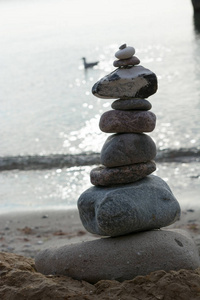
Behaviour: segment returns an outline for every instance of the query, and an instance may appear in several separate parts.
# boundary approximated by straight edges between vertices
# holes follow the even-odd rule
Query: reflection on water
[[[0,114],[0,135],[1,139],[0,156],[39,155],[60,153],[73,154],[89,151],[99,152],[108,135],[100,131],[98,124],[100,116],[104,111],[109,110],[112,100],[98,99],[91,94],[91,88],[96,81],[113,70],[114,54],[118,46],[126,42],[136,48],[136,55],[141,59],[141,64],[155,72],[158,76],[159,88],[157,93],[148,99],[152,104],[152,110],[157,116],[156,129],[150,134],[160,149],[164,149],[200,147],[200,62],[199,47],[200,22],[199,14],[194,14],[189,0],[170,0],[166,1],[154,0],[144,0],[140,1],[124,0],[122,6],[119,0],[102,0],[97,10],[92,0],[76,1],[57,0],[11,1],[1,0],[0,5],[0,63],[1,67],[0,78],[1,107]],[[89,167],[80,167],[54,171],[0,172],[1,186],[0,205],[4,207],[73,206],[81,192],[89,186]],[[180,197],[180,202],[189,190],[199,192],[198,165],[160,165],[155,174],[162,174]],[[90,61],[96,60],[101,61],[96,68],[84,71],[81,59],[84,55]],[[189,176],[193,167],[196,179]]]
[[[17,171],[9,172],[5,171],[0,173],[1,187],[0,196],[1,200],[0,205],[1,210],[28,209],[55,208],[53,209],[63,208],[76,207],[77,201],[81,193],[91,186],[89,173],[94,166],[85,166],[83,167],[76,167],[60,169],[37,171]],[[182,208],[189,207],[199,207],[200,205],[199,197],[200,193],[200,172],[198,164],[194,162],[189,163],[157,163],[157,170],[153,173],[167,182],[180,204]]]
[[[107,1],[103,0],[100,8],[96,10],[91,0],[81,1],[46,1],[5,0],[0,2],[0,57],[1,71],[0,75],[1,107],[0,129],[1,143],[0,156],[27,154],[76,153],[84,151],[96,151],[95,147],[100,149],[105,135],[101,133],[98,127],[98,117],[106,110],[110,109],[111,101],[96,98],[91,93],[91,88],[97,80],[113,70],[114,54],[119,44],[126,42],[136,47],[136,55],[141,59],[141,64],[155,72],[158,76],[159,84],[158,92],[149,99],[153,106],[152,110],[157,116],[157,123],[156,130],[152,133],[155,140],[160,148],[199,147],[200,133],[199,114],[200,116],[199,95],[200,91],[198,66],[199,62],[199,49],[198,41],[193,38],[193,27],[191,23],[193,16],[191,5],[187,0],[176,0],[176,6],[173,0],[161,3],[160,0],[149,0],[137,1],[125,0],[123,6],[117,6],[118,0]],[[100,62],[95,68],[85,71],[81,59],[84,55],[90,61],[96,60]],[[98,14],[103,11],[104,3],[107,7],[106,14],[109,18],[102,21]],[[131,8],[128,12],[126,7],[133,7],[137,13],[133,17]],[[86,11],[87,19],[82,13]],[[21,19],[16,18],[19,13]],[[167,128],[165,124],[171,124]]]

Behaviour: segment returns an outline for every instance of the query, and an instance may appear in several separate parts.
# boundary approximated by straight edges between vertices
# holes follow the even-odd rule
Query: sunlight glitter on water
[[[158,0],[144,0],[140,1],[124,0],[123,5],[117,0],[103,0],[97,10],[93,1],[45,0],[26,1],[22,0],[1,0],[0,5],[0,50],[1,78],[0,83],[1,101],[0,135],[1,139],[0,156],[63,153],[73,154],[88,151],[99,152],[109,135],[101,132],[98,125],[101,114],[110,108],[112,101],[95,98],[91,92],[92,85],[102,77],[113,71],[114,55],[120,44],[126,43],[136,48],[136,55],[140,60],[142,65],[156,73],[159,84],[158,92],[149,99],[153,106],[152,111],[157,115],[157,124],[155,130],[150,134],[159,149],[200,147],[200,87],[199,83],[200,73],[200,58],[199,54],[200,44],[200,31],[196,26],[190,1],[186,0],[171,0],[165,2]],[[0,204],[8,207],[25,206],[35,207],[49,205],[57,206],[73,205],[81,191],[90,185],[89,168],[66,169],[54,171],[4,172],[0,174],[2,192]],[[195,202],[193,192],[199,194],[199,172],[196,165],[178,165],[168,164],[163,166],[158,165],[157,175],[161,174],[180,197],[181,201],[185,198]],[[93,69],[85,71],[81,59],[83,55],[92,61],[98,60],[99,64]],[[133,15],[133,9],[137,12]]]
[[[86,166],[82,167],[76,167],[52,170],[34,171],[24,171],[2,172],[0,174],[0,179],[2,183],[0,195],[1,201],[0,206],[1,210],[13,210],[17,208],[36,209],[48,207],[55,208],[64,208],[75,207],[80,194],[88,188],[92,186],[90,182],[90,170],[96,166]],[[199,194],[200,196],[200,179],[199,166],[195,163],[161,163],[163,164],[157,163],[157,170],[152,174],[158,176],[165,180],[179,202],[182,208],[191,208],[200,207]],[[9,189],[11,185],[13,189]]]

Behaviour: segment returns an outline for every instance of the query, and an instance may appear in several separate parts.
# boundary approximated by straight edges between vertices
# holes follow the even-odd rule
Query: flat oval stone
[[[193,270],[198,268],[200,264],[197,248],[192,239],[187,232],[179,229],[168,230],[164,229],[156,230],[114,238],[108,238],[98,239],[91,241],[67,245],[57,248],[50,248],[39,252],[35,259],[35,263],[37,271],[45,275],[62,275],[70,277],[80,281],[85,281],[93,284],[101,280],[116,280],[121,282],[126,280],[130,280],[139,275],[147,275],[156,270],[162,270],[166,272],[172,270],[177,271],[183,269]],[[156,298],[149,296],[153,299],[160,299]],[[105,298],[103,299],[109,299],[109,296]]]
[[[156,115],[153,113],[149,111],[139,111],[141,110],[135,111],[133,110],[131,111],[115,110],[111,110],[106,112],[101,116],[99,124],[101,131],[108,133],[126,133],[130,132],[135,133],[150,132],[154,130],[156,123]]]
[[[91,170],[90,175],[90,179],[92,184],[98,186],[98,185],[103,186],[107,186],[121,184],[131,183],[141,179],[150,174],[156,170],[156,165],[154,161],[150,161],[145,163],[141,163],[125,166],[109,168],[102,166],[100,166]]]
[[[131,57],[135,54],[135,49],[133,47],[129,46],[128,46],[124,48],[119,50],[115,53],[115,57],[119,59],[127,59]]]
[[[149,176],[130,184],[114,186],[115,187],[103,187],[93,186],[81,194],[78,200],[78,205],[79,213],[82,223],[86,230],[92,233],[105,236],[119,236],[134,232],[161,228],[169,225],[175,222],[180,217],[180,207],[178,202],[174,196],[166,182],[157,176],[149,175]]]
[[[125,59],[116,60],[113,62],[113,66],[116,67],[132,66],[137,65],[141,62],[140,61],[136,56],[132,56],[131,58]]]
[[[108,137],[108,138],[104,144],[101,151],[101,155],[100,159],[102,164],[107,167],[116,167],[125,165],[129,165],[137,163],[146,162],[154,159],[156,155],[156,146],[154,142],[150,136],[145,134],[129,133],[125,133],[121,134],[114,134]]]
[[[148,100],[144,99],[136,98],[132,98],[134,99],[123,100],[125,99],[119,99],[113,102],[111,106],[113,109],[120,110],[150,110],[152,107],[151,103]]]
[[[155,74],[151,71],[147,69],[142,66],[134,66],[129,68],[119,68],[104,77],[94,84],[92,89],[92,93],[96,96],[100,98],[111,99],[115,99],[119,98],[123,99],[136,98],[147,98],[153,94],[157,91],[157,78]]]

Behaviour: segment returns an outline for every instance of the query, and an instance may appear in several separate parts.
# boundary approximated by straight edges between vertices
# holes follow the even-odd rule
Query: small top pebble
[[[115,53],[115,57],[119,59],[127,59],[132,57],[135,53],[135,49],[132,47],[128,46],[125,44],[124,44],[120,46],[118,51]]]
[[[122,45],[118,48],[121,50],[127,47],[127,45],[125,44]]]

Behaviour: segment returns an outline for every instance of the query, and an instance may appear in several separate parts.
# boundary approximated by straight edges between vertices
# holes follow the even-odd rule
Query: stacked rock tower
[[[115,55],[119,59],[114,61],[114,66],[118,68],[110,74],[101,79],[93,86],[92,91],[95,96],[102,98],[119,99],[114,101],[111,106],[113,109],[106,112],[101,116],[99,126],[102,131],[108,133],[115,133],[108,137],[101,151],[101,160],[102,166],[96,168],[92,170],[90,175],[91,181],[98,188],[91,188],[81,195],[78,201],[78,206],[82,223],[89,232],[101,235],[110,236],[118,236],[133,232],[155,229],[167,226],[177,220],[180,215],[180,208],[178,203],[167,184],[160,178],[156,176],[147,176],[156,170],[156,165],[153,160],[156,155],[156,145],[150,136],[145,134],[154,130],[156,123],[156,117],[154,113],[149,111],[152,107],[151,103],[146,99],[157,91],[157,78],[155,74],[142,66],[137,65],[141,62],[135,55],[135,49],[125,44],[119,48]]]
[[[114,66],[119,66],[118,70],[107,76],[95,84],[92,91],[95,96],[102,98],[115,98],[120,97],[120,99],[115,101],[111,105],[113,109],[103,114],[101,117],[99,125],[102,131],[108,133],[117,133],[117,135],[110,136],[104,145],[101,154],[101,161],[103,166],[92,170],[91,175],[91,183],[95,185],[109,186],[115,184],[129,183],[134,182],[152,173],[156,168],[155,162],[151,160],[156,157],[156,146],[152,139],[147,135],[143,134],[145,132],[150,132],[154,130],[156,122],[156,118],[155,114],[149,111],[152,107],[150,102],[144,99],[156,92],[157,88],[157,79],[155,74],[141,66],[132,68],[140,63],[139,59],[133,55],[136,50],[132,47],[127,47],[124,43],[116,54],[118,60],[114,62]]]
[[[93,283],[103,279],[123,281],[127,279],[131,279],[138,275],[145,275],[156,270],[165,270],[194,269],[200,266],[198,253],[195,244],[185,231],[162,228],[175,222],[180,217],[180,206],[166,182],[159,177],[150,174],[155,171],[156,165],[153,160],[156,155],[156,145],[147,133],[154,130],[156,122],[156,115],[149,111],[152,107],[150,102],[145,99],[157,92],[157,79],[155,73],[139,65],[140,61],[135,55],[134,47],[127,47],[124,43],[114,55],[119,59],[114,61],[114,65],[117,69],[97,82],[93,87],[92,91],[95,96],[102,98],[115,99],[112,105],[113,109],[104,113],[101,117],[99,125],[103,132],[112,133],[105,142],[101,151],[101,161],[102,165],[92,170],[90,174],[91,182],[94,186],[88,189],[79,196],[78,203],[79,214],[83,225],[90,233],[107,237],[85,242],[42,251],[37,256],[35,262],[37,270],[45,274],[53,274],[70,276],[79,280],[83,280]]]

